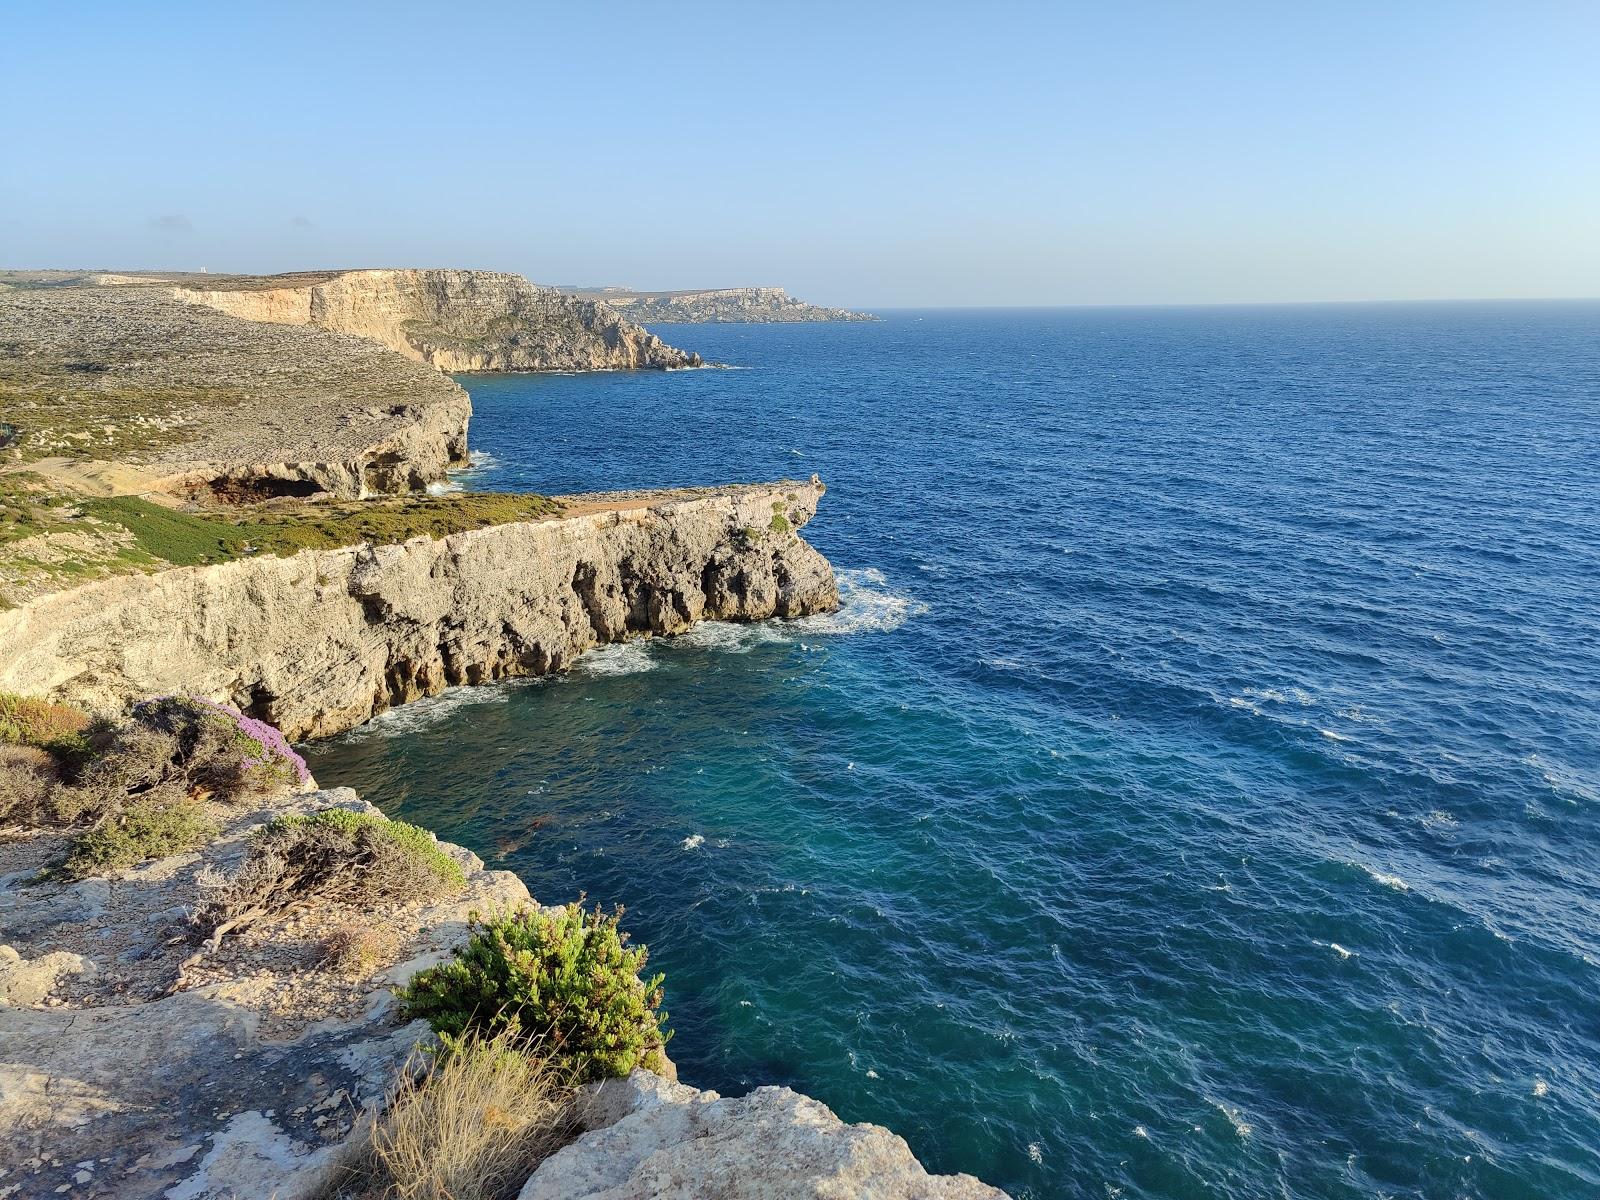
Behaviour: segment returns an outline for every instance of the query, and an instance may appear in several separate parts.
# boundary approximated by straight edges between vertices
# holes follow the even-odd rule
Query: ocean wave
[[[504,703],[509,693],[505,685],[452,687],[434,696],[424,698],[385,711],[365,723],[339,735],[336,741],[357,742],[371,738],[395,738],[409,736],[434,725],[450,721],[463,709],[478,705]]]
[[[912,618],[927,613],[928,605],[912,596],[893,589],[882,571],[875,568],[841,570],[837,572],[841,604],[837,612],[798,619],[784,624],[814,635],[839,635],[866,632],[885,632],[899,628]]]
[[[573,668],[574,673],[598,677],[612,677],[636,674],[655,669],[657,665],[644,641],[633,641],[604,646],[590,650],[578,657]]]
[[[694,850],[699,848],[704,844],[706,839],[703,834],[696,833],[684,838],[681,844],[681,848],[685,850]]]
[[[706,621],[674,639],[674,644],[730,653],[747,653],[758,645],[790,641],[779,626],[769,622],[743,623]]]

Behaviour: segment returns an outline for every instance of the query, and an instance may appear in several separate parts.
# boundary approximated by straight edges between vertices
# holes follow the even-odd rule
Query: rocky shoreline
[[[225,794],[195,768],[201,746],[252,746],[233,773],[296,759],[267,721],[295,738],[332,733],[443,688],[562,670],[593,645],[684,632],[703,619],[747,621],[831,611],[840,602],[831,566],[800,535],[825,491],[820,481],[568,497],[367,499],[418,492],[465,458],[470,402],[441,370],[692,366],[688,357],[589,301],[552,300],[516,277],[473,272],[327,272],[270,281],[138,276],[20,280],[0,293],[20,319],[0,342],[0,415],[14,430],[0,501],[12,563],[50,576],[0,613],[0,1076],[0,1197],[322,1198],[393,1106],[430,1024],[406,1020],[395,990],[461,945],[471,912],[540,911],[519,879],[421,831],[390,822],[347,789],[319,790],[298,764],[302,785]],[[730,1100],[677,1083],[666,1061],[589,1087],[572,1100],[564,1142],[515,1183],[522,1198],[874,1195],[985,1200],[1003,1195],[967,1176],[929,1177],[901,1139],[874,1125],[846,1125],[821,1104],[778,1087]],[[356,830],[443,862],[453,886],[437,894],[388,894],[364,906],[308,891],[193,953],[208,901],[263,853],[262,832],[331,815]],[[136,725],[159,694],[201,723],[183,739]],[[108,792],[72,778],[119,753],[165,765],[149,779],[117,766]],[[65,740],[24,729],[23,710],[70,722]],[[22,696],[71,702],[100,716],[101,743],[85,739],[82,715]],[[84,845],[115,835],[119,857],[85,866]]]

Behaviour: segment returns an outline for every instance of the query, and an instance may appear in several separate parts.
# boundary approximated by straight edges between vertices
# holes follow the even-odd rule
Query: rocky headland
[[[838,606],[832,568],[800,535],[825,492],[819,480],[587,497],[428,493],[466,459],[470,402],[442,370],[675,367],[694,363],[599,303],[556,296],[512,276],[446,271],[381,271],[245,278],[39,273],[0,275],[0,1198],[66,1195],[206,1200],[354,1196],[350,1165],[400,1104],[430,1024],[410,1018],[396,991],[469,937],[469,912],[541,911],[519,880],[304,775],[234,794],[217,780],[217,761],[235,774],[294,757],[267,721],[295,737],[324,735],[443,688],[563,670],[592,645],[684,632],[698,621],[802,617]],[[901,1139],[878,1127],[846,1125],[820,1104],[779,1087],[731,1100],[678,1083],[666,1061],[583,1089],[566,1105],[555,1142],[495,1196],[846,1196],[992,1198],[1001,1194],[968,1177],[928,1177]],[[269,904],[201,921],[241,881],[316,879],[270,835],[329,837],[350,864]],[[452,886],[353,899],[349,880],[381,851],[432,862]],[[181,738],[150,723],[175,703],[201,723]],[[468,1121],[477,1136],[519,1119],[491,1107]],[[27,712],[58,725],[29,734]],[[205,698],[150,705],[163,693]]]
[[[641,292],[619,287],[606,287],[597,289],[567,288],[562,290],[577,298],[605,303],[639,322],[676,323],[735,323],[873,321],[879,319],[871,314],[811,304],[789,296],[783,288],[755,287],[657,292]]]

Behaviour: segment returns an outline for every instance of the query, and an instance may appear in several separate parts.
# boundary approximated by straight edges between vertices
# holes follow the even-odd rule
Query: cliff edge
[[[700,356],[670,346],[599,299],[575,297],[535,285],[515,274],[455,269],[375,269],[274,277],[191,277],[174,290],[176,297],[247,320],[307,326],[364,337],[443,372],[659,369],[702,366]]]

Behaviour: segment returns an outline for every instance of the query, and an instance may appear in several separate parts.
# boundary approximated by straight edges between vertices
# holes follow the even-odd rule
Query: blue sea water
[[[781,1082],[903,1134],[931,1170],[972,1172],[1023,1197],[1596,1197],[1600,1178],[1600,303],[898,313],[875,325],[662,327],[664,337],[743,370],[587,376],[464,377],[475,403],[473,487],[569,491],[822,475],[830,489],[806,534],[840,569],[847,603],[837,616],[745,627],[710,625],[683,639],[599,650],[565,678],[452,692],[311,748],[314,771],[519,872],[541,899],[617,902],[665,975],[682,1076],[729,1093]]]

